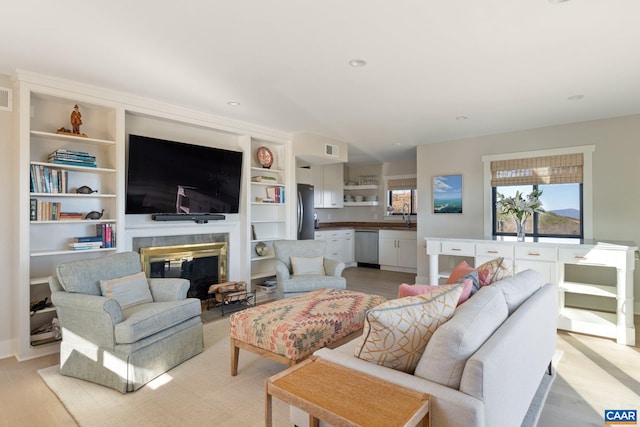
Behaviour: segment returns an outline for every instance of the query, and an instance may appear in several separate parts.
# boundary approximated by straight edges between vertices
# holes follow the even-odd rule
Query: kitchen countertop
[[[319,229],[315,231],[323,231],[344,229],[367,230],[384,230],[407,231],[417,231],[416,223],[411,223],[411,227],[407,228],[404,222],[391,223],[389,222],[326,222],[324,223],[320,223]]]

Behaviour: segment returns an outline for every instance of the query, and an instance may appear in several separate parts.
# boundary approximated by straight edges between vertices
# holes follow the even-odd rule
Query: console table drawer
[[[500,257],[512,259],[514,255],[514,249],[513,245],[507,244],[506,245],[502,244],[475,244],[476,256],[487,257],[494,257],[492,258]]]
[[[441,250],[442,254],[454,255],[467,256],[475,256],[475,244],[471,242],[442,242]]]
[[[558,258],[557,248],[544,247],[528,246],[518,246],[515,250],[515,259],[528,260],[545,261],[556,262]]]
[[[562,248],[559,251],[559,258],[560,262],[570,264],[577,264],[596,265],[616,267],[624,267],[624,257],[620,257],[618,251],[605,250],[592,248],[591,249],[585,248],[568,249]]]

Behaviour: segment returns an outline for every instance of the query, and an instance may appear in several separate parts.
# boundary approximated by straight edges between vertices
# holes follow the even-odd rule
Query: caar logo
[[[604,418],[605,424],[610,425],[636,425],[638,420],[637,419],[637,410],[604,410]]]

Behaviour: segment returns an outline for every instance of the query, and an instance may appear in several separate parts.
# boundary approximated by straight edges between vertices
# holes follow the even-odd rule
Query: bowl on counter
[[[374,202],[378,200],[378,196],[376,195],[370,195],[366,196],[365,200],[369,202]]]
[[[364,196],[360,195],[355,195],[354,198],[355,202],[360,202],[364,201]]]

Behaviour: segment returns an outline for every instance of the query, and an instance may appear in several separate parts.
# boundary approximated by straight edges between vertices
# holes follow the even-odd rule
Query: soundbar
[[[221,214],[214,214],[208,213],[198,214],[176,213],[161,213],[157,214],[152,214],[152,220],[157,221],[187,221],[192,220],[199,224],[208,223],[209,220],[224,220],[225,216]]]

